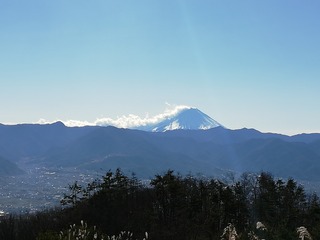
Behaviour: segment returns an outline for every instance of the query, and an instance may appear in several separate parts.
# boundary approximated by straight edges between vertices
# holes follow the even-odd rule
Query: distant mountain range
[[[197,109],[190,109],[180,113],[180,114],[154,126],[147,131],[127,129],[121,129],[113,127],[67,127],[61,122],[45,125],[31,124],[9,125],[0,125],[0,175],[11,175],[23,173],[17,166],[17,162],[21,161],[58,167],[76,167],[82,169],[102,169],[106,171],[119,167],[126,172],[134,172],[141,177],[151,177],[155,174],[171,169],[175,170],[183,174],[189,173],[211,176],[221,175],[228,171],[235,171],[239,173],[247,171],[268,171],[279,177],[290,177],[303,180],[320,180],[320,134],[303,134],[291,136],[269,133],[262,133],[253,129],[230,130],[225,128],[215,121]]]

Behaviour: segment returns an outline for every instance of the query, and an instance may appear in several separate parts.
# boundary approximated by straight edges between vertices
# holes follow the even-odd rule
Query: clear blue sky
[[[320,2],[308,0],[271,0],[265,1],[211,0],[191,1],[175,0],[137,0],[133,1],[107,0],[27,0],[1,0],[0,5],[0,122],[5,123],[35,122],[42,118],[49,120],[83,120],[92,121],[103,116],[114,118],[131,113],[142,116],[159,114],[166,108],[165,103],[189,105],[200,109],[227,127],[234,129],[243,127],[254,128],[258,130],[291,134],[303,132],[320,132]]]

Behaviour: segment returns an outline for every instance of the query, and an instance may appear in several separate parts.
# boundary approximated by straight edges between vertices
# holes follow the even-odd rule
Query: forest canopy
[[[69,226],[84,220],[88,226],[94,226],[102,234],[109,235],[116,235],[124,231],[129,231],[133,233],[132,239],[143,239],[147,231],[149,239],[202,240],[231,239],[228,234],[234,232],[234,239],[298,239],[304,227],[314,239],[320,239],[320,203],[317,194],[307,195],[303,187],[292,179],[285,180],[274,178],[271,174],[264,172],[259,174],[245,173],[236,181],[227,183],[217,179],[197,177],[191,175],[182,176],[170,170],[163,174],[156,175],[148,182],[137,179],[134,175],[128,177],[118,169],[114,172],[109,171],[100,179],[94,181],[83,187],[76,182],[69,186],[69,191],[61,201],[62,207],[31,215],[13,216],[2,217],[0,224],[0,239],[40,239],[55,239],[61,231],[67,230]]]

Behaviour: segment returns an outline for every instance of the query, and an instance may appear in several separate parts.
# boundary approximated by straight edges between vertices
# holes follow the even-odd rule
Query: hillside
[[[134,172],[141,176],[146,177],[169,169],[173,169],[185,174],[191,172],[195,174],[199,173],[211,176],[219,175],[226,171],[244,172],[249,171],[268,171],[282,177],[294,177],[299,179],[318,180],[318,173],[320,169],[320,156],[315,146],[316,142],[296,142],[291,137],[275,134],[264,134],[257,131],[248,129],[236,130],[229,130],[222,128],[217,128],[209,130],[180,130],[161,133],[155,133],[110,127],[97,129],[82,137],[71,142],[65,146],[43,155],[42,160],[45,164],[67,167],[76,167],[86,169],[114,169],[118,167],[127,172]]]
[[[0,176],[9,176],[23,174],[23,171],[15,164],[10,161],[9,161],[4,158],[0,156]]]
[[[6,158],[17,162],[22,160],[54,167],[75,167],[79,169],[95,170],[100,169],[106,170],[120,168],[127,172],[134,172],[142,177],[149,177],[155,174],[171,169],[184,173],[203,174],[209,176],[220,176],[229,171],[240,173],[247,171],[268,171],[280,177],[293,177],[297,179],[312,180],[320,180],[318,173],[320,172],[320,155],[319,148],[320,134],[297,135],[291,137],[283,135],[270,133],[262,133],[254,129],[248,129],[230,130],[220,126],[206,130],[179,130],[160,132],[150,132],[138,130],[122,129],[111,127],[67,127],[60,123],[45,125],[32,125],[0,126],[0,154]]]

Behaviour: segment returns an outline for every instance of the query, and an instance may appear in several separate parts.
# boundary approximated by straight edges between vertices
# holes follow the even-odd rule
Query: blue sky
[[[261,131],[291,134],[305,132],[320,132],[320,80],[320,5],[319,1],[281,0],[256,1],[208,0],[195,1],[171,0],[152,1],[148,0],[127,1],[105,0],[84,1],[80,0],[37,0],[1,0],[0,5],[0,123],[36,122],[40,119],[52,120],[75,120],[92,122],[103,117],[116,118],[124,115],[133,114],[143,117],[156,115],[168,108],[166,104],[195,106],[228,128],[235,129],[245,127],[257,129]]]

